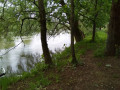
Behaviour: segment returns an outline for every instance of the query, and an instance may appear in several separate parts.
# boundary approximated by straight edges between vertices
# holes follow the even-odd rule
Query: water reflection
[[[32,68],[33,68],[35,64],[41,61],[41,59],[40,59],[43,52],[42,51],[41,43],[40,39],[40,35],[39,34],[35,35],[34,35],[30,37],[25,37],[23,38],[25,45],[25,47],[23,43],[18,46],[14,49],[10,51],[10,52],[6,54],[1,58],[0,59],[0,68],[3,67],[5,68],[8,74],[11,73],[20,73],[24,71],[28,71]],[[50,50],[51,55],[52,54],[56,52],[60,52],[60,51],[64,50],[64,48],[69,46],[70,44],[70,34],[68,33],[62,32],[64,33],[61,33],[55,37],[52,37],[48,39],[48,46]],[[10,42],[13,43],[15,45],[19,44],[21,40],[19,39],[21,38],[16,37],[14,41]],[[4,48],[5,49],[0,49],[1,50],[0,54],[4,54],[7,50]]]

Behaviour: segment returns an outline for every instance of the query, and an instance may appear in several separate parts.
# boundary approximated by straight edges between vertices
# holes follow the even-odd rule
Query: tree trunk
[[[114,56],[116,54],[116,50],[120,48],[120,0],[116,1],[117,0],[114,0],[112,3],[111,13],[109,25],[108,30],[108,35],[106,49],[106,55],[110,56]]]
[[[96,27],[96,21],[94,19],[93,24],[93,29],[92,38],[92,42],[96,41],[95,40]]]
[[[102,30],[102,27],[100,25],[99,30]]]
[[[73,64],[77,64],[76,56],[75,55],[74,42],[74,29],[75,25],[74,20],[75,22],[75,18],[74,15],[75,17],[74,12],[74,0],[71,0],[71,46],[72,58],[72,62]]]
[[[97,7],[98,3],[97,0],[95,0],[95,13],[93,23],[93,31],[92,38],[92,42],[96,41],[95,40],[96,28],[96,21],[98,14]]]
[[[84,34],[79,28],[78,20],[75,20],[74,25],[75,23],[74,31],[74,35],[76,42],[78,42],[82,40],[83,40],[84,36]]]
[[[75,23],[74,31],[74,35],[76,42],[81,42],[79,41],[83,40],[84,36],[84,34],[79,28],[78,20],[75,20],[74,24]],[[60,3],[63,7],[65,4],[64,0],[60,0]],[[71,15],[68,13],[66,13],[67,17],[69,17]],[[71,18],[68,18],[69,22],[71,22],[70,19]]]
[[[43,53],[45,61],[45,64],[51,65],[52,64],[52,60],[50,55],[47,43],[46,34],[47,30],[46,25],[46,15],[44,5],[44,0],[38,0],[39,9],[40,23],[41,27],[40,25],[41,29],[41,38]]]

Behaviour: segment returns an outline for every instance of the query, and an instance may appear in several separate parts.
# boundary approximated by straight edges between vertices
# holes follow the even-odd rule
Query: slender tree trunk
[[[102,30],[102,27],[100,25],[99,29]]]
[[[41,39],[42,45],[43,53],[45,60],[45,64],[51,65],[52,64],[52,60],[50,55],[47,43],[46,32],[47,32],[46,23],[46,17],[44,5],[44,0],[38,0],[39,9],[40,23],[41,27],[40,25],[41,29]]]
[[[93,31],[92,38],[92,42],[96,41],[95,40],[96,28],[96,20],[98,15],[97,8],[98,1],[96,0],[95,1],[95,13],[93,23]]]
[[[74,24],[75,23],[74,31],[74,35],[76,42],[81,42],[79,41],[83,40],[84,36],[84,34],[79,28],[78,20],[75,20]],[[60,0],[60,3],[63,7],[65,4],[64,0]],[[66,13],[67,17],[69,17],[71,15],[68,13]],[[69,22],[71,22],[70,19],[71,18],[68,18]]]
[[[120,47],[120,0],[115,1],[117,0],[113,0],[112,4],[111,13],[109,25],[108,30],[108,35],[106,49],[106,55],[110,56],[114,56],[116,53],[116,49],[119,49]]]
[[[95,41],[95,37],[96,29],[96,21],[94,19],[93,24],[93,28],[92,39],[93,43]]]
[[[72,58],[72,62],[73,64],[77,64],[76,56],[75,55],[74,42],[74,29],[75,25],[74,20],[75,22],[75,18],[74,15],[75,17],[74,12],[74,0],[71,0],[71,46]]]

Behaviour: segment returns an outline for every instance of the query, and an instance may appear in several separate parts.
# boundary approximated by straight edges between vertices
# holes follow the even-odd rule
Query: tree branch
[[[34,1],[36,0],[34,0],[33,3],[35,6],[39,8],[38,4]]]
[[[26,20],[30,19],[37,20],[37,18],[26,17],[22,19],[22,23],[20,29],[20,37],[22,42],[24,43],[23,39],[22,38],[22,30],[25,19]],[[24,45],[25,47],[25,44]]]
[[[5,55],[10,52],[10,51],[14,49],[22,43],[22,40],[20,43],[13,47],[8,50],[6,50],[8,51],[3,54],[1,55],[0,56],[1,57]]]

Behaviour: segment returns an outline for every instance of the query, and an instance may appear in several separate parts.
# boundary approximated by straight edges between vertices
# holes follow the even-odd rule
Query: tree
[[[76,56],[75,55],[74,42],[74,36],[75,30],[74,32],[75,22],[75,18],[74,5],[74,0],[71,0],[71,20],[70,18],[71,22],[70,20],[71,33],[71,48],[72,58],[72,62],[73,64],[77,64]]]
[[[41,32],[41,40],[42,44],[43,54],[45,59],[45,63],[49,65],[53,64],[52,63],[52,60],[50,55],[47,43],[46,34],[47,30],[46,25],[46,16],[44,4],[44,0],[38,0],[39,16],[40,18]]]
[[[94,13],[93,13],[93,20],[92,20],[92,24],[93,24],[92,26],[93,26],[93,33],[92,33],[92,42],[94,42],[95,41],[96,30],[97,28],[101,28],[102,25],[101,24],[100,22],[102,22],[102,24],[104,24],[104,22],[102,22],[102,21],[104,21],[104,18],[107,18],[107,17],[105,17],[106,15],[105,14],[107,14],[107,12],[105,12],[104,10],[107,10],[107,8],[109,9],[109,7],[107,7],[108,5],[106,5],[106,3],[109,4],[107,0],[106,1],[102,1],[102,0],[94,0],[94,8],[93,8],[94,10],[93,11]],[[99,21],[100,17],[101,17],[101,21]],[[102,18],[103,16],[104,15],[104,18]],[[105,9],[103,10],[103,8]],[[104,13],[106,13],[104,14]],[[110,0],[109,0],[110,1]],[[105,5],[106,5],[106,6]],[[104,12],[104,13],[103,12]],[[98,21],[97,20],[98,20]],[[107,20],[106,21],[107,21]]]
[[[92,39],[93,43],[95,41],[95,37],[96,27],[96,21],[98,14],[97,8],[98,2],[98,0],[95,0],[94,10],[95,12],[93,20],[93,30]]]
[[[17,32],[17,35],[21,37],[24,35],[25,35],[36,32],[37,30],[37,33],[39,28],[39,33],[41,28],[41,38],[43,53],[45,59],[45,63],[49,65],[53,64],[52,63],[52,61],[49,51],[46,38],[47,29],[46,26],[46,18],[45,5],[44,7],[45,3],[44,0],[5,0],[10,4],[5,6],[5,4],[3,1],[4,5],[3,9],[4,11],[2,17],[4,20],[4,25],[5,24],[8,22],[9,25],[5,25],[7,26],[9,31],[5,31],[8,33],[8,32],[12,33]],[[40,27],[36,29],[35,27]],[[13,29],[14,27],[16,29]],[[0,22],[1,23],[3,23],[3,22]],[[4,28],[3,25],[2,27]],[[11,28],[12,26],[13,28]],[[32,27],[32,31],[31,29]]]
[[[77,42],[81,41],[84,37],[84,33],[79,29],[79,18],[78,13],[77,11],[75,20],[74,24],[75,22],[74,32],[74,36],[76,40],[76,42]],[[66,5],[64,1],[65,0],[60,0],[60,4],[61,4],[63,8],[67,6]],[[67,16],[68,21],[70,22],[70,14],[68,10],[67,12],[65,12]],[[68,7],[68,9],[69,9],[69,8]]]
[[[37,20],[38,18],[36,13],[37,13],[39,12],[35,12],[38,10],[36,6],[31,2],[28,0],[20,1],[22,0],[2,0],[5,2],[0,2],[1,4],[0,8],[1,6],[3,6],[0,10],[3,13],[0,16],[3,19],[0,22],[1,26],[0,31],[3,31],[2,35],[3,37],[3,34],[7,35],[5,34],[10,35],[12,32],[12,35],[17,36],[23,35],[26,36],[31,35],[33,33],[38,32],[39,24]],[[21,29],[22,26],[22,31]],[[9,6],[8,4],[9,2]],[[33,16],[34,14],[34,18]]]
[[[116,54],[116,50],[120,48],[120,0],[112,0],[112,4],[111,13],[110,20],[108,28],[108,35],[106,49],[106,55],[111,56],[112,56]]]
[[[110,10],[109,11],[111,4],[111,0],[84,0],[80,3],[82,10],[81,8],[81,12],[79,14],[84,18],[81,18],[81,21],[86,28],[92,29],[92,39],[93,43],[95,41],[96,31],[97,30],[103,27],[105,27],[109,20],[109,16]]]

